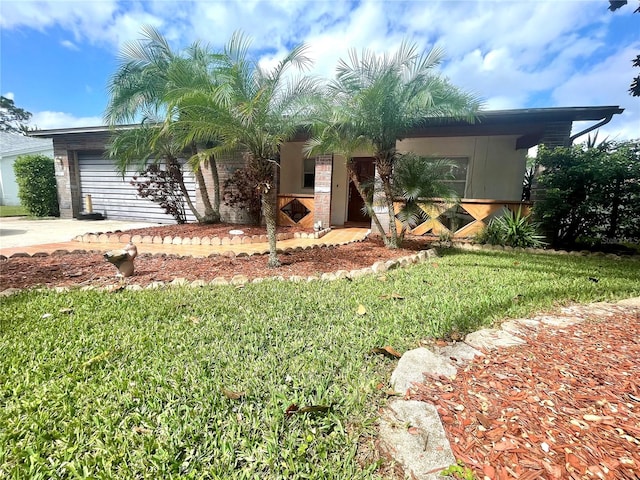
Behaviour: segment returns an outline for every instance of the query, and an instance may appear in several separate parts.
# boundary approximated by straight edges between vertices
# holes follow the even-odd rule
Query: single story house
[[[396,145],[399,151],[448,158],[458,166],[456,178],[451,182],[462,198],[461,204],[451,209],[444,205],[425,208],[431,219],[413,230],[415,234],[447,232],[460,237],[472,235],[483,227],[487,219],[505,207],[513,209],[521,206],[522,185],[528,149],[537,145],[560,146],[570,145],[575,138],[609,122],[613,116],[624,111],[617,106],[569,107],[484,111],[475,123],[435,118],[413,131]],[[123,177],[116,173],[113,164],[103,155],[110,133],[108,127],[86,127],[33,132],[33,136],[52,139],[56,163],[61,216],[71,218],[82,212],[83,196],[92,195],[94,209],[110,218],[148,220],[169,223],[174,221],[148,200],[137,198],[135,190],[129,183],[132,171]],[[362,200],[349,182],[344,159],[337,155],[327,154],[307,159],[303,153],[305,138],[301,137],[282,145],[278,195],[279,223],[285,225],[300,225],[310,228],[320,221],[321,226],[370,225],[370,220],[362,215]],[[217,159],[221,185],[245,161],[240,154]],[[364,176],[374,174],[373,158],[363,156],[355,158],[356,167]],[[223,206],[221,210],[223,220],[233,223],[243,223],[243,216],[238,212]],[[573,122],[593,122],[588,128],[571,136]],[[196,204],[200,203],[193,180],[190,185]],[[389,222],[382,208],[379,213],[384,224]]]
[[[43,155],[52,158],[54,153],[52,140],[48,138],[33,138],[16,133],[0,132],[0,205],[13,206],[20,206],[20,201],[18,195],[18,186],[15,178],[13,165],[15,161],[19,156],[28,155]]]

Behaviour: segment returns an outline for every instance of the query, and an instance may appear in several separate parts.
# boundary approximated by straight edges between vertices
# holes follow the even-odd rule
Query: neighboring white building
[[[51,139],[46,139],[34,138],[12,133],[0,132],[0,205],[16,206],[21,204],[18,195],[18,188],[14,173],[13,165],[18,156],[27,155],[44,155],[53,159],[53,143]]]

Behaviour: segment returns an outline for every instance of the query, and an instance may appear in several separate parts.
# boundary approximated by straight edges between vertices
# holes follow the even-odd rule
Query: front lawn
[[[153,291],[104,293],[92,291],[63,293],[29,291],[3,300],[0,315],[0,478],[303,478],[336,479],[377,478],[376,465],[360,459],[370,458],[371,435],[375,433],[376,409],[385,403],[386,382],[396,362],[370,353],[372,347],[390,345],[404,353],[429,336],[446,337],[455,331],[460,334],[508,317],[516,317],[567,303],[617,299],[640,295],[640,263],[627,260],[488,252],[451,253],[422,265],[350,281],[295,283],[274,280],[242,287],[181,288]],[[330,410],[286,414],[293,406],[328,406]]]
[[[27,211],[24,207],[20,206],[14,206],[0,205],[0,217],[7,217],[24,216],[29,215]]]

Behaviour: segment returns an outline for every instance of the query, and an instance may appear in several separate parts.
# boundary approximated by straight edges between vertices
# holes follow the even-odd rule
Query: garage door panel
[[[140,198],[137,194],[137,189],[130,183],[135,175],[142,179],[137,172],[132,170],[125,173],[124,177],[116,171],[113,161],[103,158],[101,154],[91,153],[78,153],[78,166],[80,181],[80,189],[83,203],[86,195],[91,195],[94,212],[106,214],[107,218],[129,220],[144,220],[161,223],[175,223],[173,217],[166,214],[160,206],[148,199]],[[196,184],[193,173],[187,170],[185,174],[185,185],[195,203]],[[195,219],[185,206],[188,221],[195,221]]]

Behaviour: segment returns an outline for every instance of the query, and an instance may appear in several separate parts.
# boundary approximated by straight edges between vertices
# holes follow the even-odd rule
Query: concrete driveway
[[[76,236],[87,233],[103,232],[157,226],[157,223],[112,220],[84,221],[73,219],[31,219],[27,217],[5,217],[0,219],[0,248],[5,248],[37,245],[70,241]]]

